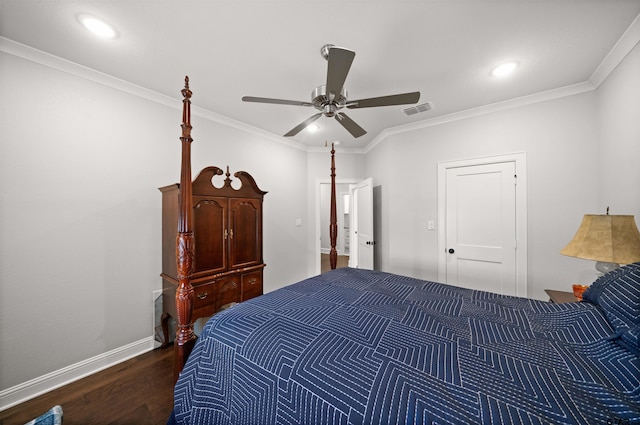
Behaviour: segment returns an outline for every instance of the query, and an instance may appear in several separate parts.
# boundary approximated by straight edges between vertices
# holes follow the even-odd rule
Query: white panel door
[[[518,295],[516,272],[516,179],[514,162],[497,163],[450,168],[446,169],[446,224],[446,283],[458,286],[510,295]]]
[[[352,212],[350,215],[352,218],[351,228],[354,244],[351,249],[351,253],[349,257],[349,267],[373,270],[374,266],[374,250],[375,242],[373,228],[373,190],[372,179],[368,178],[350,189]]]

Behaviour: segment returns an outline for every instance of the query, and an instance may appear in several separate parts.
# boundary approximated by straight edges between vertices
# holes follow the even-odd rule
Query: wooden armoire
[[[263,269],[262,214],[263,197],[267,192],[261,190],[251,175],[241,170],[233,175],[241,182],[238,188],[233,188],[228,167],[223,185],[217,188],[213,182],[214,176],[224,174],[220,168],[212,166],[202,170],[194,180],[192,186],[193,212],[193,230],[195,243],[194,270],[191,281],[195,293],[192,320],[209,316],[236,303],[255,297],[263,293]],[[178,213],[180,190],[179,183],[159,188],[162,193],[162,229],[163,329],[165,340],[164,345],[168,344],[168,319],[176,317],[175,293],[178,283],[176,255],[176,238],[178,227]]]

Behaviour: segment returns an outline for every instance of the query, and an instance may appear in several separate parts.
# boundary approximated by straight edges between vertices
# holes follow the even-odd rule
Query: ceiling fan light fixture
[[[506,77],[512,74],[518,66],[518,62],[512,61],[510,62],[506,62],[499,65],[492,69],[491,75],[499,78]]]
[[[323,106],[323,112],[326,117],[334,117],[337,110],[338,109],[336,105],[332,103],[328,103]]]
[[[116,30],[109,24],[102,20],[90,15],[82,14],[78,16],[78,20],[81,24],[86,29],[92,33],[100,38],[107,39],[113,39],[117,38],[118,34]]]
[[[306,129],[310,132],[314,132],[318,131],[319,128],[318,125],[314,124],[311,124],[306,127]]]

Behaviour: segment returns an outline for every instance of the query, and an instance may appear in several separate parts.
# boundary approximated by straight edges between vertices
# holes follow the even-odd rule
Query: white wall
[[[526,152],[528,173],[528,296],[547,300],[544,289],[570,290],[570,284],[579,282],[588,284],[596,278],[593,262],[562,256],[559,251],[572,237],[585,213],[605,214],[606,205],[612,207],[611,213],[640,215],[640,193],[637,188],[640,183],[640,77],[640,47],[636,47],[597,90],[584,93],[430,126],[388,136],[367,154],[367,173],[372,175],[382,194],[382,235],[377,236],[383,270],[433,280],[437,280],[437,231],[427,231],[426,222],[437,218],[437,162],[520,152]]]
[[[99,82],[110,79],[48,56],[38,63],[39,53],[30,51],[24,56],[0,53],[0,407],[16,394],[13,390],[43,378],[139,341],[138,350],[152,347],[152,291],[161,287],[161,194],[156,188],[179,181],[181,101],[182,80],[175,81],[175,101],[142,96]],[[296,228],[295,218],[307,216],[307,152],[252,131],[219,122],[202,111],[197,115],[197,81],[192,81],[194,111],[192,156],[194,174],[210,164],[251,173],[261,189],[268,191],[264,201],[264,226],[265,292],[308,277],[308,223]],[[36,57],[36,63],[21,57]],[[48,378],[41,385],[56,381]]]
[[[634,48],[609,76],[598,90],[599,144],[598,154],[599,160],[598,168],[599,178],[597,206],[600,214],[609,205],[611,214],[634,214],[638,225],[640,214],[640,54],[640,44],[636,44]]]
[[[548,288],[567,288],[573,278],[568,274],[570,266],[558,252],[570,239],[579,223],[573,217],[595,207],[596,174],[597,142],[594,122],[596,109],[593,92],[488,114],[428,127],[390,137],[368,154],[367,169],[373,174],[377,185],[382,185],[383,212],[382,223],[384,240],[378,239],[383,250],[382,268],[389,271],[437,280],[437,231],[427,231],[427,220],[437,220],[437,162],[520,152],[526,152],[528,172],[528,233],[529,269],[528,296],[545,299],[543,289]]]
[[[194,178],[198,171],[209,165],[214,165],[224,168],[228,165],[232,174],[239,170],[247,171],[253,176],[260,189],[268,192],[265,196],[263,204],[263,230],[264,260],[267,266],[264,270],[264,291],[269,292],[286,285],[308,277],[306,263],[308,259],[306,250],[307,234],[313,227],[308,223],[296,227],[296,219],[307,215],[306,151],[283,144],[267,140],[261,135],[226,126],[222,126],[213,121],[197,116],[192,119],[193,131],[192,161]],[[177,148],[173,153],[179,156],[179,142],[176,137]],[[166,184],[176,182],[179,175],[174,172],[175,177]],[[220,186],[225,176],[218,176]],[[193,103],[198,101],[194,96]]]

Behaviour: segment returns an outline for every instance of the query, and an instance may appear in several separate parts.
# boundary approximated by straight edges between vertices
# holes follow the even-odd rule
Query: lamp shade
[[[640,235],[633,215],[593,215],[585,214],[582,223],[571,241],[559,252],[564,255],[603,262],[623,264],[627,264],[640,261]]]

